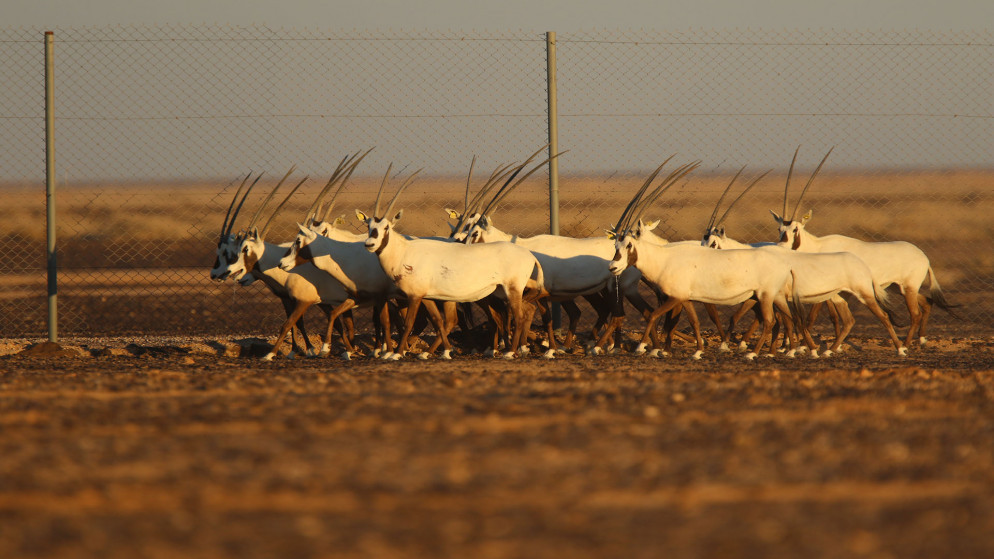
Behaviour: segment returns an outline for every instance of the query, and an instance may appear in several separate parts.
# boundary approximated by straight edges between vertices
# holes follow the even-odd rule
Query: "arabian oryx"
[[[848,252],[854,254],[869,266],[875,284],[885,288],[895,284],[903,294],[910,317],[910,325],[904,344],[910,347],[917,333],[920,346],[926,344],[925,329],[933,304],[955,316],[952,306],[946,300],[927,256],[916,246],[905,241],[868,242],[842,235],[817,236],[807,231],[806,226],[812,214],[810,209],[800,220],[796,220],[797,211],[809,186],[832,150],[830,149],[812,175],[796,201],[793,213],[787,218],[787,200],[790,177],[797,155],[796,151],[788,175],[784,193],[783,216],[769,210],[778,224],[779,245],[799,252]],[[926,297],[918,293],[927,278],[929,280],[930,296]]]
[[[247,233],[240,235],[236,261],[228,265],[227,274],[244,286],[259,278],[272,291],[285,293],[288,313],[273,347],[263,360],[270,361],[277,355],[285,337],[298,322],[308,308],[317,305],[329,315],[329,326],[321,353],[329,352],[332,321],[331,312],[349,296],[341,283],[325,281],[327,274],[310,264],[299,267],[288,273],[279,267],[280,260],[289,246],[270,243],[264,240],[272,221],[301,184],[305,181],[306,176],[273,212],[260,231],[255,223],[266,204],[283,182],[278,183],[249,224]],[[347,351],[352,351],[351,338],[353,330],[351,313],[342,316],[344,324],[342,339]]]
[[[374,342],[374,353],[387,357],[392,355],[393,346],[390,330],[389,300],[404,295],[384,272],[376,256],[366,250],[364,240],[338,240],[348,238],[347,234],[330,238],[317,232],[322,231],[334,234],[326,222],[317,218],[323,198],[335,183],[340,183],[325,210],[325,217],[330,212],[338,195],[344,187],[357,165],[368,152],[350,161],[343,175],[338,170],[307,211],[305,221],[309,226],[298,224],[298,234],[280,261],[280,267],[287,272],[306,264],[312,264],[325,273],[324,282],[343,286],[349,295],[332,311],[332,319],[357,306],[372,306],[376,338]],[[348,360],[352,353],[347,350],[343,357]]]
[[[641,214],[667,187],[659,187],[645,197],[645,186],[638,191],[624,211],[614,229],[616,252],[608,268],[617,276],[630,266],[638,267],[647,281],[655,285],[669,297],[652,314],[636,353],[644,353],[649,337],[659,318],[682,305],[687,312],[697,338],[697,351],[692,355],[695,360],[703,355],[703,343],[696,314],[688,303],[692,301],[722,305],[736,305],[752,297],[758,298],[764,327],[753,351],[745,356],[750,360],[754,359],[769,338],[774,322],[774,308],[791,317],[788,300],[792,277],[790,267],[781,255],[767,251],[745,250],[716,251],[696,245],[664,246],[643,241],[632,228],[632,223],[637,221]],[[670,340],[675,321],[667,320],[667,346]],[[617,322],[612,322],[608,329],[614,328]],[[658,349],[654,348],[653,355],[658,355]]]
[[[719,198],[706,226],[700,245],[716,249],[743,249],[775,246],[774,242],[743,243],[727,236],[724,224],[726,218],[735,206],[769,171],[761,174],[742,190],[719,218],[718,213],[721,203],[745,168],[743,166],[734,176]],[[834,296],[827,301],[835,330],[835,340],[845,338],[844,332],[848,332],[855,322],[845,300],[838,296]],[[721,332],[721,351],[728,351],[728,341],[734,330],[735,325],[749,310],[753,309],[755,301],[751,300],[744,303],[730,318],[727,331]],[[760,323],[758,315],[741,338],[740,347],[743,351],[747,349],[747,341]],[[809,328],[813,319],[808,322]]]
[[[214,267],[211,271],[211,278],[220,281],[232,277],[241,285],[248,285],[260,278],[268,289],[279,298],[288,318],[296,305],[295,297],[288,288],[286,275],[273,269],[272,257],[276,256],[278,250],[270,250],[268,258],[257,258],[257,263],[247,269],[243,259],[246,236],[244,232],[234,235],[232,229],[243,205],[262,174],[258,175],[238,201],[238,197],[251,174],[251,172],[241,184],[230,205],[222,228],[221,239],[217,248],[217,256]],[[299,353],[310,355],[315,353],[302,322],[291,330],[291,339],[292,345],[289,358]],[[251,228],[264,207],[276,192],[275,188],[267,197],[252,219]],[[345,316],[345,326],[351,331],[351,317]],[[303,348],[298,344],[297,337],[303,337]],[[260,251],[253,251],[251,258],[260,255]],[[301,272],[313,274],[316,270],[301,270]],[[281,180],[280,185],[289,175],[292,170]],[[297,288],[297,296],[303,289]]]
[[[405,352],[416,313],[423,300],[474,302],[494,293],[506,300],[515,326],[511,346],[503,357],[514,358],[526,337],[534,307],[532,301],[545,295],[543,273],[539,262],[528,250],[510,243],[467,245],[422,239],[408,240],[394,229],[403,212],[392,213],[399,196],[411,182],[410,178],[401,185],[389,203],[385,212],[381,213],[379,202],[389,174],[389,167],[376,198],[373,216],[368,217],[368,237],[365,242],[366,249],[377,255],[383,269],[407,296],[408,307],[404,332],[398,345],[401,355]],[[451,349],[447,339],[444,321],[434,305],[426,305],[448,355]]]
[[[497,193],[483,209],[472,214],[473,223],[466,231],[465,243],[511,242],[531,250],[542,266],[546,288],[552,301],[561,302],[569,319],[568,332],[563,344],[568,347],[572,345],[580,313],[574,299],[581,296],[586,298],[598,313],[598,322],[594,329],[595,340],[600,326],[605,323],[612,311],[623,315],[623,304],[615,295],[615,279],[607,266],[614,252],[613,241],[605,237],[576,238],[553,235],[542,235],[523,237],[506,233],[493,226],[492,211],[508,192]],[[639,292],[638,287],[642,274],[634,267],[623,272],[619,278],[620,292],[647,320],[652,309]],[[551,358],[557,349],[551,318],[546,308],[542,310],[550,347],[545,356]],[[674,182],[692,170],[688,165],[672,172],[666,181]],[[651,183],[671,157],[652,173],[646,182]]]

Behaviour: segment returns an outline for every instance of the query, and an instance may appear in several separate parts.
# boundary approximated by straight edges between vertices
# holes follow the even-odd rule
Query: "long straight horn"
[[[734,183],[747,166],[743,166],[734,176],[718,200],[707,224],[706,231],[711,229],[715,225],[717,214],[719,210],[721,202],[722,202]]]
[[[472,175],[475,164],[476,158],[475,153],[472,158],[470,167],[468,172],[465,191],[464,200],[464,206],[463,215],[465,215],[469,208],[469,195]]]
[[[245,177],[236,191],[230,203],[220,231],[221,238],[225,238],[229,219],[233,208],[241,193],[243,188],[247,182],[251,175],[251,170]]]
[[[624,210],[613,230],[617,234],[621,233],[623,225],[627,225],[626,220],[630,213],[651,183],[656,177],[666,163],[671,160],[674,156],[670,156],[652,172],[630,201]]]
[[[553,159],[557,158],[568,151],[568,150],[557,153],[537,164],[529,171],[519,178],[512,184],[498,193],[487,206],[483,214],[490,215],[493,210],[505,199],[507,195],[539,169]]]
[[[771,169],[763,173],[752,181],[733,201],[722,215],[717,221],[713,221],[709,228],[709,229],[717,224],[723,223],[728,214],[738,201],[742,199],[747,192],[768,174],[773,170]]]
[[[664,181],[652,191],[649,195],[645,197],[645,202],[640,205],[638,211],[634,212],[634,217],[630,219],[629,225],[638,221],[641,217],[644,211],[651,205],[668,189],[691,172],[700,166],[701,161],[691,162],[676,169],[668,175]]]
[[[810,177],[796,203],[794,211],[791,217],[791,221],[793,221],[798,209],[805,194],[812,183],[815,177],[818,173],[831,153],[834,149],[834,145],[826,154],[821,161]]]
[[[799,150],[800,145],[795,149],[795,153],[788,171],[785,187],[784,193],[783,208],[782,214],[783,219],[787,219],[787,202],[788,196],[789,184],[792,174]]]
[[[334,184],[349,160],[354,157],[347,154],[341,160],[324,187],[321,190],[305,213],[305,223],[316,217],[318,208],[319,208],[326,194]]]
[[[336,190],[324,211],[321,218],[321,221],[326,221],[334,206],[338,195],[343,189],[348,182],[359,163],[374,149],[372,147],[359,157],[354,159],[349,165],[344,176],[341,180],[339,186]],[[319,214],[316,212],[315,217]]]
[[[382,193],[384,189],[392,168],[392,163],[390,163],[385,173],[380,186],[378,190],[376,200],[375,198],[374,211],[373,216],[377,218],[382,217],[379,212],[379,206]]]
[[[396,202],[400,195],[414,180],[423,169],[418,169],[408,177],[402,185],[398,189],[392,198],[383,216],[389,218],[392,212]]]
[[[309,177],[305,176],[289,193],[274,210],[262,228],[260,235],[261,239],[265,237],[273,220],[280,212],[303,183],[307,181]]]
[[[245,192],[242,197],[233,214],[229,223],[226,235],[230,235],[238,216],[244,203],[252,190],[262,177],[264,173],[260,173]]]
[[[254,226],[264,209],[268,204],[282,184],[296,168],[295,164],[290,169],[271,191],[264,200],[257,210],[247,228],[250,229]]]
[[[671,172],[656,188],[643,194],[632,209],[623,227],[626,230],[630,228],[632,224],[637,222],[646,207],[661,193],[661,189],[667,185],[669,180],[679,171],[686,167],[686,164]],[[664,164],[671,160],[675,155],[667,159]]]

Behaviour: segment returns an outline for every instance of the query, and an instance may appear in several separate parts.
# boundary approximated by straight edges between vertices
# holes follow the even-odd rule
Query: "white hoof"
[[[902,347],[898,349],[898,355],[902,357],[906,357],[908,351],[906,347]]]
[[[803,355],[807,353],[811,349],[806,346],[800,346],[797,350],[797,354]]]
[[[422,352],[416,357],[420,360],[428,360],[430,356],[431,355],[427,352]]]
[[[550,349],[545,352],[544,352],[542,356],[546,359],[554,359],[556,355],[556,351],[551,349]]]
[[[692,355],[691,359],[694,360],[698,360],[702,359],[703,351],[699,350]]]
[[[372,355],[374,358],[378,358],[382,355],[383,351],[381,349],[377,348],[375,350],[374,348]]]
[[[786,354],[786,357],[791,358],[795,358],[797,353],[797,350],[795,349],[791,349],[793,350],[789,350]]]
[[[744,341],[740,341],[738,348],[740,352],[745,351],[747,351],[748,347],[748,344]]]
[[[528,355],[530,353],[530,349],[527,345],[523,345],[519,348],[518,353],[522,356]]]
[[[667,352],[660,349],[653,349],[649,354],[650,357],[659,358],[663,358],[670,357],[671,354]]]
[[[817,359],[819,358],[819,354],[816,350],[812,350],[810,354],[810,358],[813,359]]]
[[[719,347],[719,352],[730,352],[731,350],[727,342],[722,342],[720,346]]]
[[[926,337],[922,336],[919,339],[919,343],[922,347],[926,346],[927,342],[927,341]]]
[[[262,357],[261,359],[262,361],[266,361],[267,362],[274,360],[275,354],[271,352]]]
[[[757,355],[755,352],[749,352],[743,357],[748,361],[753,361],[756,359]]]
[[[323,344],[318,355],[318,356],[325,357],[329,355],[331,351],[331,345],[329,344]]]
[[[764,358],[773,358],[776,356],[772,353],[768,353],[763,355]]]
[[[447,360],[451,360],[452,359],[451,354],[451,350],[445,349],[447,350],[444,350],[441,356],[441,359]]]
[[[351,353],[347,351],[344,351],[341,356],[343,360],[348,361],[352,360],[351,359]]]
[[[647,344],[645,343],[639,343],[639,344],[636,348],[633,353],[636,355],[641,355],[646,353]]]
[[[594,346],[591,353],[594,355],[603,355],[604,353],[603,349],[598,346]]]
[[[615,348],[615,345],[612,341],[612,343],[608,345],[606,349],[608,353],[609,353],[613,352]]]
[[[505,352],[502,356],[503,359],[507,360],[511,360],[515,359],[515,355],[514,352]]]
[[[827,349],[826,350],[822,352],[821,357],[826,358],[827,358],[831,357],[834,353],[831,349]]]

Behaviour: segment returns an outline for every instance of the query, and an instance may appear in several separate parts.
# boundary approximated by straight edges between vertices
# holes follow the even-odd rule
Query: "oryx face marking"
[[[619,275],[627,268],[636,264],[638,258],[634,240],[630,235],[621,235],[616,239],[615,244],[616,252],[609,266],[610,271],[615,275]]]
[[[392,224],[387,218],[374,218],[369,220],[368,231],[368,236],[364,243],[365,248],[371,252],[379,254],[384,250],[387,245]]]

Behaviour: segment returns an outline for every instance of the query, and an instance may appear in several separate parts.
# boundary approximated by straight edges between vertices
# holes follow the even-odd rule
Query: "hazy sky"
[[[994,20],[994,2],[988,0],[487,0],[251,0],[4,0],[0,9],[0,26],[84,26],[137,23],[179,23],[264,24],[275,26],[376,29],[531,30],[568,31],[611,28],[630,29],[664,29],[746,27],[802,28],[975,30],[989,28]]]

